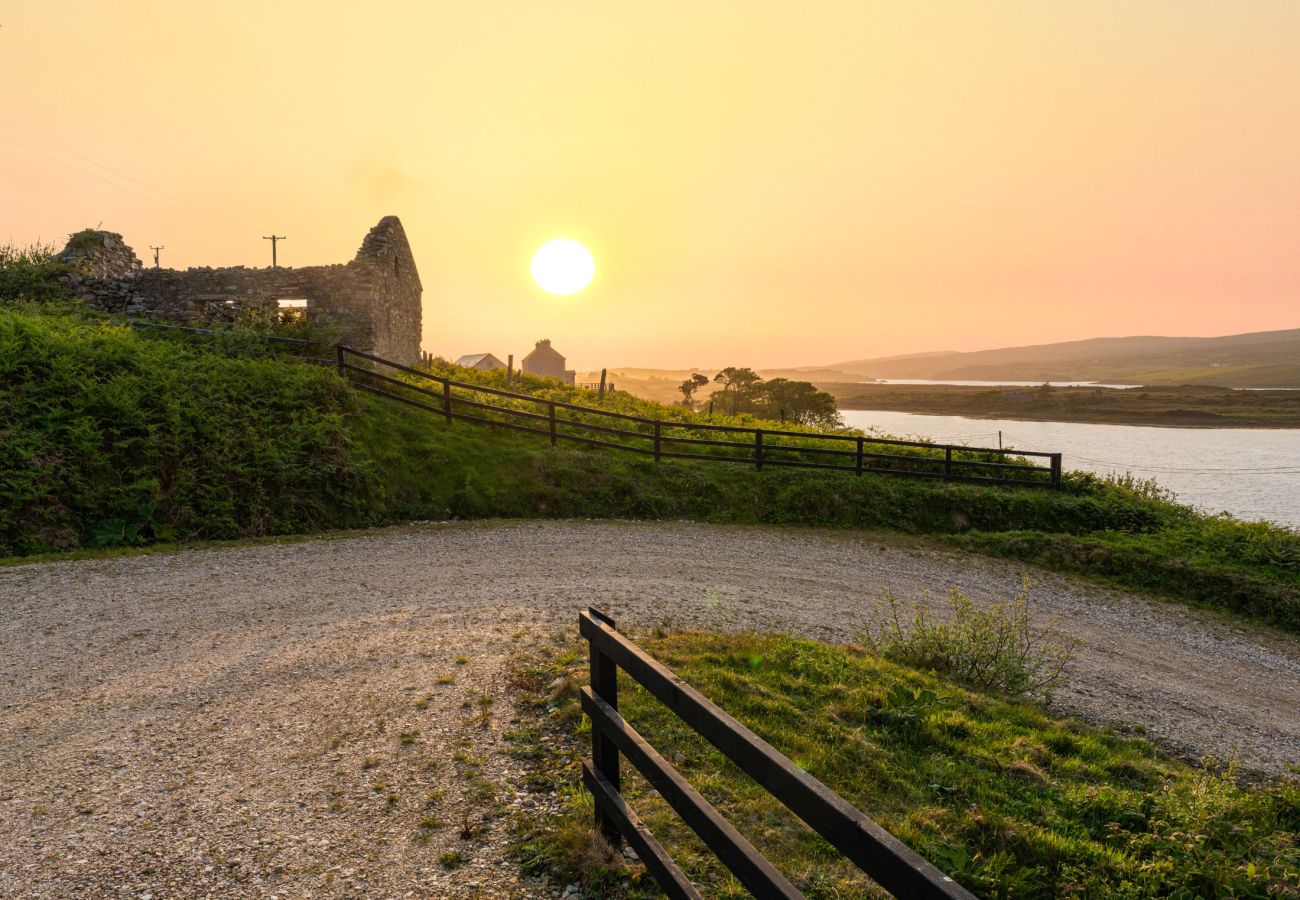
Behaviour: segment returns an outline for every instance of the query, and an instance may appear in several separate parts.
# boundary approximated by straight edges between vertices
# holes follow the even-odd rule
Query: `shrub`
[[[863,643],[886,658],[908,665],[928,669],[976,687],[1015,696],[1045,695],[1062,681],[1063,675],[1080,642],[1057,631],[1053,626],[1035,627],[1027,580],[1021,590],[1009,600],[1000,600],[981,610],[970,598],[954,587],[950,593],[951,622],[937,620],[918,602],[908,614],[903,611],[901,602],[888,590],[884,595],[885,606],[861,633]]]
[[[61,298],[64,290],[56,278],[67,270],[67,266],[54,259],[54,245],[37,244],[25,247],[10,243],[0,246],[0,301],[24,300],[31,301],[49,301]]]
[[[190,539],[231,538],[293,532],[365,521],[356,511],[366,495],[367,470],[350,458],[345,420],[351,398],[340,378],[321,368],[266,359],[228,358],[96,323],[56,309],[40,313],[0,308],[0,547],[0,555]]]

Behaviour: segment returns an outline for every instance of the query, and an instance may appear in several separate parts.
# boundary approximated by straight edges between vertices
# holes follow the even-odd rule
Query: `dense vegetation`
[[[346,388],[327,371],[241,353],[226,355],[145,337],[128,328],[108,327],[68,310],[27,311],[0,308],[0,541],[0,554],[27,554],[53,550],[293,532],[331,526],[353,518],[364,503],[368,477],[350,453],[346,421],[352,408]]]
[[[1040,709],[890,662],[863,650],[774,635],[678,634],[642,642],[649,652],[781,751],[971,890],[988,897],[1286,897],[1300,890],[1300,784],[1293,777],[1255,787],[1163,757],[1147,743],[1051,716]],[[568,803],[563,815],[517,819],[517,850],[526,867],[583,884],[585,897],[654,896],[648,874],[605,851],[591,836],[592,799],[577,786],[578,759],[589,751],[590,724],[581,717],[573,688],[586,680],[579,647],[559,644],[519,664],[524,720],[511,736],[516,753],[528,760],[532,788],[563,793]],[[828,845],[639,687],[625,679],[619,698],[621,713],[810,898],[883,897]],[[709,897],[748,896],[641,777],[623,779],[633,807]]]
[[[60,299],[64,290],[57,280],[58,276],[66,271],[66,266],[56,260],[53,246],[40,244],[27,247],[8,244],[0,246],[0,303],[6,300],[47,301]]]
[[[72,307],[9,305],[0,313],[0,555],[25,555],[56,550],[295,533],[423,519],[498,517],[612,517],[872,528],[936,535],[981,552],[1009,556],[1255,617],[1300,631],[1300,535],[1286,528],[1199,515],[1162,497],[1148,485],[1105,482],[1084,473],[1067,473],[1064,491],[1017,490],[919,480],[667,461],[569,445],[552,448],[543,438],[441,420],[377,398],[355,394],[328,369],[269,358],[254,331],[237,329],[227,339],[194,343],[107,325]],[[619,392],[606,399],[606,408],[662,418],[702,417],[681,407],[663,407]],[[512,388],[590,403],[591,393],[526,378]],[[505,374],[457,370],[457,378],[499,384]]]

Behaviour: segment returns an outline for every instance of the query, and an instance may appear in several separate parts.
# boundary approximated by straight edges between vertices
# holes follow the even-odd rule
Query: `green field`
[[[1300,782],[1290,778],[1254,786],[1167,758],[1142,740],[1051,716],[1032,704],[972,689],[865,651],[782,636],[684,633],[643,641],[645,649],[768,742],[979,896],[1011,898],[1092,897],[1294,897],[1300,888]],[[585,897],[655,897],[645,869],[611,857],[591,838],[592,800],[578,786],[579,759],[590,751],[590,724],[580,713],[574,688],[585,681],[585,645],[559,644],[519,662],[521,721],[512,734],[514,752],[528,761],[530,788],[568,798],[562,816],[516,816],[516,852],[527,869],[583,885]],[[623,678],[619,708],[626,719],[810,898],[885,897],[835,851],[630,679]],[[749,896],[639,776],[624,778],[630,804],[708,897]]]

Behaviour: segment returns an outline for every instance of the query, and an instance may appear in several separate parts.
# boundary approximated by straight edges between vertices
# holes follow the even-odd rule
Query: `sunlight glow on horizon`
[[[424,285],[424,349],[442,356],[515,352],[549,336],[577,368],[824,365],[868,357],[1138,334],[1212,335],[1300,327],[1300,115],[1300,2],[1265,0],[1242,4],[924,0],[832,0],[804,6],[772,0],[665,0],[650,5],[566,0],[548,4],[322,4],[299,0],[161,4],[153,0],[65,0],[4,6],[0,61],[8,90],[0,117],[0,242],[56,242],[96,224],[121,234],[142,258],[163,244],[162,266],[269,265],[265,234],[282,234],[281,266],[346,263],[382,215],[401,217]],[[534,248],[559,234],[580,235],[600,264],[577,302],[542,302],[526,262]]]

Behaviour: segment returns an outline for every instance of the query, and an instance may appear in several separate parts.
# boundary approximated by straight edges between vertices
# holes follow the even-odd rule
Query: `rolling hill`
[[[1205,338],[1149,336],[1104,338],[968,352],[953,352],[853,360],[834,364],[825,368],[870,378],[957,380],[1066,381],[1090,381],[1144,384],[1205,384],[1236,387],[1300,387],[1300,328]],[[826,380],[820,369],[808,369],[805,377]]]
[[[1300,328],[1216,337],[1182,337],[1148,336],[1112,337],[968,352],[940,351],[844,361],[828,365],[757,369],[766,378],[779,377],[842,385],[878,379],[916,379],[962,381],[1074,381],[1154,385],[1203,385],[1238,388],[1300,388]],[[676,387],[694,371],[711,376],[719,368],[669,369],[622,367],[609,369],[609,376],[622,389],[666,404],[681,399]],[[580,381],[598,381],[600,373],[580,373]],[[706,398],[713,388],[712,384],[698,391],[697,399]]]

